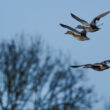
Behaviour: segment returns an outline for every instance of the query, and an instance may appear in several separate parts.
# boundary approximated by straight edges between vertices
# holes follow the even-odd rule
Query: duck
[[[98,27],[104,24],[103,23],[99,25],[97,25],[97,20],[98,22],[101,18],[110,13],[110,11],[106,11],[108,12],[105,12],[99,15],[94,18],[93,19],[89,24],[87,21],[86,21],[78,17],[72,13],[71,12],[71,16],[82,24],[83,25],[79,25],[75,28],[81,29],[84,29],[88,32],[95,32],[101,29],[101,28]]]
[[[60,25],[61,27],[66,28],[69,30],[64,34],[68,34],[71,35],[77,39],[81,41],[89,40],[89,39],[86,35],[87,31],[86,33],[86,30],[84,30],[80,32],[73,28],[67,25],[61,24]]]
[[[106,65],[109,63],[110,63],[110,60],[105,60],[105,61],[98,63],[91,64],[79,65],[74,65],[69,67],[73,68],[77,68],[81,67],[86,68],[90,68],[97,71],[102,71],[110,68],[110,66]]]

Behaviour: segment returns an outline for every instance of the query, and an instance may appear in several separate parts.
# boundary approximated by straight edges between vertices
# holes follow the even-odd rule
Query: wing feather
[[[75,19],[81,23],[85,26],[88,26],[89,25],[88,22],[82,19],[81,19],[72,13],[71,12],[71,16]]]
[[[77,33],[78,34],[80,34],[80,32],[73,28],[67,25],[61,24],[59,25],[70,30]]]
[[[75,68],[78,68],[86,65],[73,65],[69,67]]]
[[[110,14],[110,11],[106,11],[108,12],[105,12],[97,16],[92,20],[90,24],[92,25],[96,25],[97,21],[101,20],[99,19],[101,18],[108,14],[109,12]]]

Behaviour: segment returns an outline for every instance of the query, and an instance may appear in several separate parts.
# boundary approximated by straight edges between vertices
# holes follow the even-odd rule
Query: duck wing
[[[94,65],[90,64],[86,64],[82,65],[73,65],[69,67],[76,68],[82,67],[85,68],[90,68]]]
[[[70,30],[77,33],[78,34],[80,34],[80,32],[73,28],[67,25],[61,24],[59,25]]]
[[[101,18],[108,14],[109,12],[110,14],[110,11],[106,11],[108,12],[105,12],[97,16],[92,20],[90,24],[92,25],[96,25],[97,21],[101,20],[99,19]]]
[[[110,62],[110,60],[106,60],[100,63],[106,64],[109,64]]]
[[[81,19],[72,13],[71,12],[71,16],[75,19],[81,23],[85,26],[88,26],[89,25],[88,22],[82,19]]]
[[[102,61],[101,63],[96,63],[92,65],[94,66],[102,66]]]
[[[82,36],[86,36],[87,31],[85,29],[80,32]]]
[[[78,68],[86,65],[73,65],[69,67],[74,68]]]

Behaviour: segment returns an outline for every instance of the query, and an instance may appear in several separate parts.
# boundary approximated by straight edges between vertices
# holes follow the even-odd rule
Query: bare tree
[[[40,105],[35,105],[35,107],[40,109],[42,110],[46,109],[44,110],[88,110],[92,109],[94,103],[98,102],[97,101],[94,94],[93,89],[92,87],[88,87],[84,85],[84,81],[85,79],[84,75],[82,71],[74,71],[74,72],[70,70],[70,68],[66,67],[68,68],[63,67],[65,68],[58,66],[60,67],[57,71],[53,73],[53,76],[51,76],[51,80],[48,83],[48,89],[42,97],[42,99],[40,96],[40,101],[36,101],[39,102],[41,102]],[[41,91],[40,93],[42,93]],[[37,110],[36,108],[35,110]]]
[[[100,110],[110,110],[110,98],[108,101],[107,99],[104,103],[103,109]]]
[[[52,54],[50,50],[47,48],[44,49],[42,45],[43,45],[40,39],[27,41],[25,43],[25,38],[24,40],[20,40],[20,42],[13,40],[10,42],[4,42],[0,44],[0,74],[1,78],[0,91],[0,109],[5,110],[78,110],[82,110],[91,109],[92,105],[95,101],[93,90],[90,86],[90,88],[86,87],[83,83],[85,78],[85,76],[82,71],[78,70],[76,71],[72,71],[69,67],[69,58],[65,58],[63,54],[55,55],[56,53]],[[31,104],[31,108],[29,105],[27,104]]]

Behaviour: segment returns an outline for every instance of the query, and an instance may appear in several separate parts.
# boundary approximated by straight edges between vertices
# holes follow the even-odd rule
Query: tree
[[[103,109],[101,110],[110,110],[110,98],[108,101],[107,99],[104,103]]]
[[[85,86],[83,82],[84,82],[85,76],[81,70],[78,70],[74,71],[70,69],[69,64],[69,58],[65,57],[61,53],[57,55],[53,54],[52,53],[49,48],[43,48],[41,39],[37,38],[36,40],[34,39],[35,40],[29,39],[31,40],[22,39],[18,42],[19,41],[12,40],[9,42],[2,42],[0,45],[0,74],[1,78],[0,80],[2,81],[0,85],[0,108],[3,110],[82,110],[91,109],[92,105],[95,101],[93,89],[90,86],[89,88]],[[31,104],[31,108],[29,105],[27,104]]]

